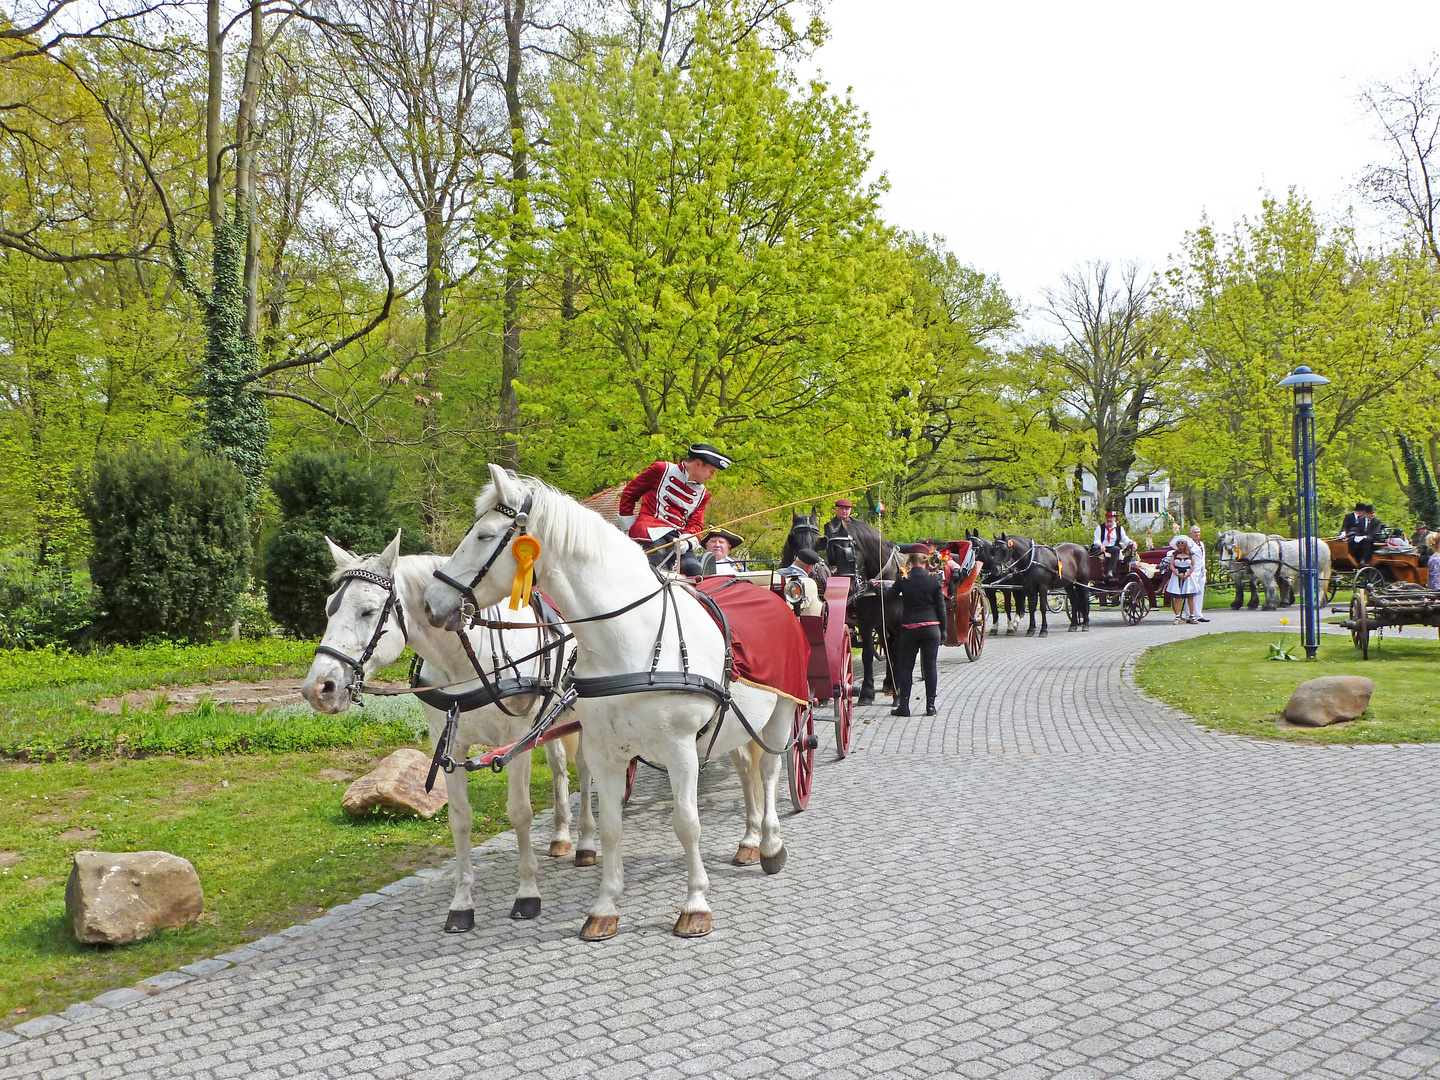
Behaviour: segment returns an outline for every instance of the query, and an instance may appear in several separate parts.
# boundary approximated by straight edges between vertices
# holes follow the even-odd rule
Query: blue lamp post
[[[1301,637],[1308,659],[1314,659],[1319,647],[1318,531],[1315,471],[1314,416],[1314,396],[1317,386],[1328,385],[1329,381],[1302,364],[1277,385],[1292,388],[1294,395],[1294,450],[1297,461],[1297,494],[1299,509],[1300,574],[1302,585]]]

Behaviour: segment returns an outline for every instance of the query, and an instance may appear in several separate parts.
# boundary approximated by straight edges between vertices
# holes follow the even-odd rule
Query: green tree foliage
[[[356,552],[380,552],[400,526],[392,501],[394,470],[387,466],[367,467],[345,452],[300,452],[292,455],[277,466],[269,482],[281,509],[282,523],[265,544],[263,556],[267,605],[273,618],[283,628],[296,636],[316,637],[325,628],[325,602],[335,565],[324,538]],[[402,553],[423,550],[423,544],[412,530],[402,542]]]
[[[524,463],[579,491],[627,479],[636,467],[697,439],[713,440],[736,456],[737,471],[783,492],[901,463],[905,443],[875,435],[900,429],[911,405],[895,392],[913,358],[914,333],[898,311],[904,300],[905,262],[874,215],[877,190],[865,185],[865,125],[854,108],[815,83],[797,94],[770,53],[748,39],[731,48],[723,26],[712,24],[696,40],[684,73],[624,50],[609,51],[571,82],[557,85],[550,132],[538,164],[552,180],[538,186],[535,261],[553,307],[549,342],[532,350],[521,391],[524,419],[536,431]]]
[[[1324,229],[1308,202],[1291,191],[1286,199],[1265,198],[1258,218],[1242,220],[1228,236],[1207,223],[1187,236],[1182,260],[1168,271],[1162,297],[1160,345],[1181,360],[1187,418],[1152,454],[1180,486],[1207,486],[1218,495],[1225,521],[1258,525],[1272,506],[1287,514],[1293,506],[1292,396],[1275,384],[1301,363],[1332,380],[1316,398],[1318,475],[1324,513],[1334,513],[1356,495],[1362,462],[1375,460],[1377,434],[1392,427],[1386,418],[1404,412],[1433,374],[1437,330],[1431,317],[1437,298],[1437,281],[1419,257],[1407,248],[1382,255],[1360,248],[1348,226]]]
[[[1397,435],[1407,480],[1405,485],[1411,511],[1415,521],[1433,526],[1440,526],[1440,493],[1437,489],[1435,478],[1422,447],[1418,442],[1402,432]]]
[[[902,393],[913,401],[916,420],[905,477],[890,500],[917,510],[954,507],[959,497],[987,491],[1034,494],[1045,491],[1077,444],[1062,416],[1054,382],[1031,352],[1004,350],[1005,340],[1019,331],[1018,303],[1006,294],[999,280],[961,262],[940,237],[908,236],[901,238],[909,272],[907,308],[920,335],[923,357],[912,366]]]
[[[229,629],[237,602],[247,583],[250,546],[244,507],[244,479],[227,461],[207,454],[186,452],[157,445],[100,454],[84,494],[84,508],[92,530],[91,578],[104,609],[98,623],[106,637],[133,642],[157,634],[202,643]]]

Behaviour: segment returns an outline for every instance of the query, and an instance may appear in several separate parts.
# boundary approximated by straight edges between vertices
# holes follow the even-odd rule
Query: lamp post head
[[[1314,400],[1314,391],[1319,386],[1328,385],[1330,380],[1313,372],[1306,365],[1302,365],[1276,385],[1280,387],[1292,387],[1296,406],[1312,405]]]

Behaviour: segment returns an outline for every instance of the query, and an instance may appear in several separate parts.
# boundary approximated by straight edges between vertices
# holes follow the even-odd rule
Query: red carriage
[[[1118,608],[1127,625],[1138,625],[1152,611],[1162,606],[1168,574],[1160,565],[1171,553],[1171,548],[1144,551],[1123,559],[1115,574],[1106,574],[1106,557],[1092,552],[1089,556],[1091,584],[1089,588],[1093,606]]]
[[[968,660],[975,662],[983,652],[988,614],[983,591],[977,586],[983,568],[969,540],[932,542],[933,549],[929,569],[940,578],[945,592],[947,612],[947,635],[945,645],[951,647],[964,646]]]

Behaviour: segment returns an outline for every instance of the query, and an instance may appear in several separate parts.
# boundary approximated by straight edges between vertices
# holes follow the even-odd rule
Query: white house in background
[[[1164,514],[1183,525],[1183,497],[1171,492],[1168,476],[1164,472],[1143,473],[1132,469],[1127,478],[1131,490],[1125,499],[1123,510],[1124,523],[1129,532],[1138,533],[1154,528]],[[1083,470],[1081,477],[1080,510],[1083,516],[1094,519],[1097,501],[1097,485],[1093,474]],[[1054,499],[1041,499],[1041,505],[1054,505]]]

